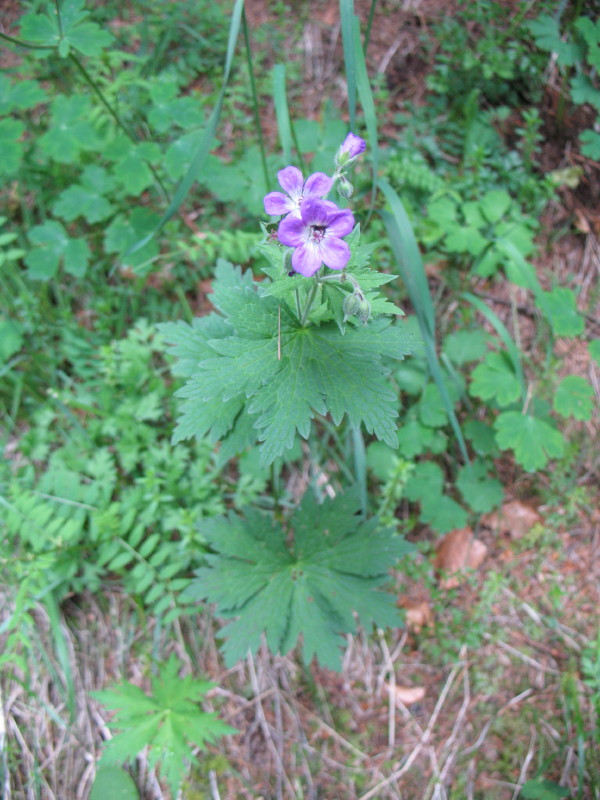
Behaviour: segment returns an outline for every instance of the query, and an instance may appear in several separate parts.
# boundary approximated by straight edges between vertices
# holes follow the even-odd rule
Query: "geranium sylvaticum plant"
[[[379,273],[368,265],[374,245],[362,245],[352,209],[345,207],[354,192],[347,172],[366,149],[363,139],[350,132],[335,155],[332,176],[317,172],[305,178],[296,166],[287,166],[277,174],[282,191],[269,192],[263,200],[266,215],[279,218],[262,225],[265,280],[255,281],[252,275],[221,259],[217,262],[211,298],[215,311],[188,324],[181,321],[162,325],[162,332],[177,359],[175,371],[188,379],[181,391],[181,414],[174,433],[175,442],[192,436],[208,437],[218,444],[218,458],[223,462],[257,446],[262,466],[277,466],[299,437],[308,440],[324,417],[356,436],[362,430],[397,448],[398,394],[390,380],[391,366],[411,351],[409,339],[397,317],[402,314],[378,289],[396,276]],[[381,532],[376,521],[366,526],[356,515],[360,505],[353,494],[347,504],[319,511],[305,501],[296,512],[289,531],[256,513],[216,523],[214,530],[231,530],[227,538],[207,538],[216,551],[192,588],[194,598],[215,601],[222,616],[239,617],[241,622],[228,626],[231,638],[226,649],[229,660],[257,647],[264,631],[271,649],[288,650],[303,633],[307,660],[315,655],[329,666],[338,666],[336,636],[352,629],[352,611],[360,611],[365,620],[384,625],[398,619],[388,596],[377,589],[406,545],[393,531]],[[260,576],[271,575],[268,592],[248,591]],[[337,512],[344,521],[335,537],[330,535],[331,519]],[[321,579],[335,568],[337,580]],[[303,535],[303,518],[308,516],[312,521]],[[352,565],[352,553],[362,560]],[[301,588],[311,575],[310,587]]]

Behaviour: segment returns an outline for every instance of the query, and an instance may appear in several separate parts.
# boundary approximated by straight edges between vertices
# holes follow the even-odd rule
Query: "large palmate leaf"
[[[315,655],[322,664],[332,669],[341,669],[341,634],[356,631],[354,611],[364,625],[397,626],[401,620],[393,595],[377,590],[388,578],[388,571],[400,557],[411,550],[411,546],[392,530],[379,528],[377,518],[364,523],[356,516],[361,504],[358,492],[352,492],[319,505],[308,492],[285,530],[270,518],[256,511],[248,511],[244,518],[233,515],[206,520],[203,524],[203,535],[216,552],[208,558],[208,566],[198,571],[196,580],[185,593],[197,599],[216,603],[218,616],[237,618],[222,630],[227,640],[223,647],[227,664],[232,665],[250,651],[256,652],[264,632],[271,652],[284,654],[294,647],[301,634],[303,660],[308,664]],[[291,533],[293,540],[289,545],[286,533]]]
[[[248,442],[247,416],[251,418],[255,437],[262,441],[261,462],[268,465],[292,446],[296,434],[307,437],[314,414],[330,413],[336,426],[346,417],[353,426],[364,425],[368,432],[394,447],[398,446],[396,432],[397,398],[386,380],[389,371],[383,364],[383,357],[400,359],[411,350],[408,335],[388,318],[378,318],[365,327],[349,327],[344,334],[333,320],[318,325],[302,326],[287,306],[275,297],[261,293],[251,278],[221,259],[217,265],[212,302],[218,312],[190,326],[183,323],[162,326],[163,337],[176,345],[176,354],[185,359],[185,373],[191,377],[178,394],[185,399],[174,437],[176,441],[188,437],[209,435],[214,442],[234,433],[239,425],[246,426],[242,444]],[[189,358],[195,354],[196,366]]]

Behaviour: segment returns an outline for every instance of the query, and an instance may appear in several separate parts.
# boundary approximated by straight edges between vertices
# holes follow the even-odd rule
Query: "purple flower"
[[[340,210],[334,203],[312,196],[306,198],[300,207],[300,217],[289,215],[280,223],[278,232],[279,240],[282,244],[295,248],[292,257],[292,269],[309,278],[318,271],[323,263],[330,269],[342,270],[348,262],[351,254],[348,244],[340,238],[349,234],[354,226],[354,218],[350,209]]]
[[[264,207],[267,214],[272,215],[280,215],[289,214],[299,218],[301,205],[304,200],[312,196],[320,198],[328,194],[333,184],[333,179],[320,172],[312,173],[304,183],[301,171],[292,165],[278,171],[278,181],[287,194],[280,192],[271,192],[264,197]]]
[[[349,164],[364,152],[366,148],[366,142],[360,137],[350,132],[346,137],[344,141],[338,150],[335,160],[337,166],[344,166]]]

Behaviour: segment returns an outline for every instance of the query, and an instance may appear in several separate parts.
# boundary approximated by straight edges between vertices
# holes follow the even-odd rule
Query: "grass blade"
[[[439,391],[465,463],[469,463],[466,445],[446,384],[437,353],[435,338],[435,314],[421,256],[412,227],[399,196],[386,181],[382,180],[379,185],[390,205],[391,213],[384,210],[380,213],[386,227],[392,249],[396,257],[399,269],[408,291],[411,302],[416,312],[424,342],[427,360],[432,377]]]
[[[495,329],[501,339],[507,350],[517,377],[521,385],[522,397],[525,398],[527,389],[524,378],[523,371],[518,349],[508,330],[498,317],[481,299],[470,293],[465,293],[461,296],[479,311]]]
[[[350,129],[354,131],[356,124],[356,104],[357,92],[356,81],[355,38],[354,34],[355,26],[354,4],[353,0],[340,0],[340,6],[341,26],[348,98],[348,103],[350,123]]]
[[[288,165],[292,163],[292,132],[286,93],[286,72],[284,64],[275,64],[272,71],[273,87],[273,96],[280,141],[284,157],[285,163]]]
[[[372,209],[374,205],[377,185],[378,153],[378,138],[377,119],[374,101],[367,70],[365,57],[360,38],[360,20],[355,16],[353,22],[354,29],[353,33],[354,39],[356,82],[361,105],[364,114],[371,154],[373,173]]]

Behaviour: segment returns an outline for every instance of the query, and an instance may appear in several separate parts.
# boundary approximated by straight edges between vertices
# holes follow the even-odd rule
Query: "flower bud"
[[[344,322],[350,317],[358,313],[360,308],[361,300],[364,300],[364,296],[353,293],[346,296],[343,302]]]
[[[348,199],[352,196],[354,189],[353,185],[343,176],[341,176],[337,188],[338,193],[344,198]]]
[[[366,326],[369,320],[371,313],[371,306],[368,300],[364,298],[359,302],[359,306],[358,310],[356,314],[362,323]]]
[[[338,150],[335,159],[336,167],[341,168],[349,165],[365,151],[366,147],[366,142],[360,137],[350,132],[346,137],[344,141]]]

